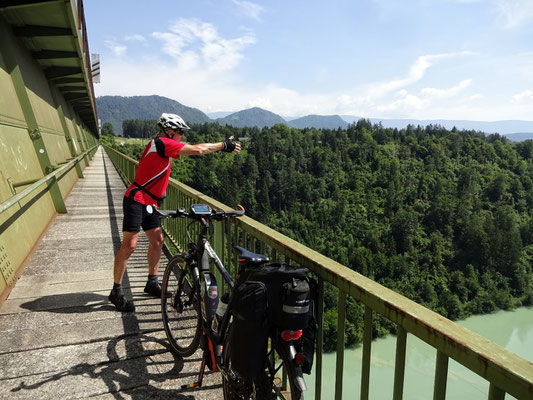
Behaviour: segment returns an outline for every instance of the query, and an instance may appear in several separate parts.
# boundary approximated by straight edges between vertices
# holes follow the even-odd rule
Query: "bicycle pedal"
[[[182,389],[191,389],[196,388],[201,386],[200,382],[194,382],[196,383],[182,385],[181,388]]]

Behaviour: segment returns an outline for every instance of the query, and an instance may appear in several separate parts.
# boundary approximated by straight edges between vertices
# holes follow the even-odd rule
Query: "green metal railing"
[[[342,399],[346,313],[347,296],[351,296],[365,306],[361,386],[360,399],[369,399],[370,362],[372,339],[372,320],[377,313],[393,322],[397,328],[396,356],[393,389],[393,399],[402,399],[404,382],[407,334],[414,335],[433,347],[436,353],[436,360],[433,399],[445,399],[449,358],[453,359],[489,382],[487,398],[491,400],[504,399],[507,392],[518,399],[533,399],[533,364],[528,361],[424,307],[394,292],[301,244],[248,217],[215,223],[213,239],[215,249],[225,265],[235,273],[236,261],[231,250],[232,245],[239,244],[253,250],[265,253],[273,259],[284,259],[308,268],[318,276],[319,290],[318,312],[319,318],[315,371],[315,399],[321,399],[322,373],[322,326],[324,283],[328,282],[338,288],[338,318],[336,364],[335,399]],[[172,209],[179,207],[187,207],[194,203],[203,203],[219,209],[231,208],[171,178],[163,208]],[[138,162],[110,148],[104,148],[124,180],[130,183],[133,179]],[[187,239],[185,231],[186,220],[165,220],[164,229],[172,241],[180,248],[186,248]]]
[[[88,150],[59,167],[59,166],[50,173],[43,177],[38,179],[14,183],[10,184],[14,188],[29,185],[26,189],[10,198],[4,202],[0,204],[0,215],[12,206],[16,204],[31,194],[41,186],[44,184],[48,184],[49,186],[54,182],[58,180],[58,176],[71,169],[76,167],[80,162],[82,160],[88,156],[92,158],[98,147],[97,145]]]

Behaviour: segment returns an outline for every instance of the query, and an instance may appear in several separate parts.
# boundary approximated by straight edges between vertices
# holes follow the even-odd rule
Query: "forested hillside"
[[[334,129],[341,128],[346,129],[349,124],[345,121],[338,115],[309,115],[307,116],[291,120],[287,123],[290,127],[302,129],[309,128],[313,127],[319,129]]]
[[[222,125],[228,125],[239,128],[250,127],[256,126],[261,128],[266,127],[271,127],[276,124],[286,124],[286,121],[280,116],[269,111],[256,107],[252,108],[233,113],[225,117],[216,119],[218,120],[215,121]]]
[[[110,122],[113,126],[115,134],[122,134],[123,120],[133,119],[146,120],[157,120],[160,116],[162,112],[175,113],[181,116],[187,123],[203,123],[211,120],[208,116],[198,109],[186,106],[174,100],[165,97],[153,95],[154,96],[132,96],[128,97],[120,96],[104,96],[95,98],[99,117],[104,122]]]
[[[344,130],[294,129],[281,124],[263,129],[239,129],[210,124],[196,125],[186,138],[189,143],[220,140],[231,135],[248,138],[241,153],[235,157],[220,153],[199,157],[184,157],[174,162],[172,176],[229,205],[240,203],[246,207],[248,215],[392,289],[452,319],[462,318],[475,313],[487,313],[499,308],[506,309],[533,303],[533,275],[532,271],[533,241],[533,141],[513,143],[498,135],[485,136],[475,131],[450,131],[437,126],[389,130],[362,120]],[[328,288],[326,292],[325,336],[327,349],[333,349],[336,325],[336,290]],[[347,342],[353,344],[362,338],[362,307],[350,299],[348,307]],[[393,328],[378,320],[376,336]],[[120,148],[138,158],[142,149]]]

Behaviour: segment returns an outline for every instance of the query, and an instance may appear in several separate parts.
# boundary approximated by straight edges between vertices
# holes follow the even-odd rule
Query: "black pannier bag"
[[[268,318],[271,323],[277,327],[287,330],[296,330],[305,329],[308,325],[310,314],[310,291],[308,274],[308,270],[304,268],[293,268],[284,263],[274,263],[249,272],[246,279],[249,280],[262,282],[266,285],[268,296]]]
[[[267,312],[267,290],[264,283],[255,281],[247,281],[241,283],[236,287],[233,295],[231,311],[233,315],[233,319],[229,341],[230,349],[230,358],[232,369],[240,375],[246,383],[250,383],[258,376],[264,365],[267,352],[268,335]]]

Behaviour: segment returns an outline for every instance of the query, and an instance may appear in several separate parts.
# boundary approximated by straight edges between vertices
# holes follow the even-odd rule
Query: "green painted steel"
[[[323,349],[323,327],[324,305],[323,301],[319,301],[317,309],[317,320],[318,326],[316,339],[317,341],[315,369],[315,399],[320,400],[322,396],[321,390],[322,384],[322,377],[323,365],[322,361]],[[324,281],[320,276],[318,279],[318,298],[323,300],[324,296]]]
[[[448,369],[448,365],[449,359],[446,355],[439,351],[437,351],[436,364],[435,378],[434,389],[434,393],[433,400],[444,400],[446,396],[447,377]]]
[[[19,186],[24,186],[32,183],[32,185],[4,202],[0,204],[0,215],[11,207],[20,202],[32,194],[43,185],[50,181],[56,181],[60,175],[73,168],[79,166],[80,161],[87,156],[92,157],[97,150],[97,146],[94,147],[85,152],[67,163],[61,167],[35,182],[23,182],[18,185],[13,185],[14,187]]]
[[[91,78],[88,74],[87,41],[82,10],[83,3],[72,0],[58,0],[43,2],[0,2],[0,237],[0,307],[21,273],[26,259],[55,215],[66,211],[64,200],[78,179],[83,176],[83,170],[94,153],[99,137]],[[52,73],[54,68],[76,70],[76,74],[63,78],[80,82],[75,90],[85,97],[70,102],[68,93],[74,89]],[[46,31],[48,36],[40,35]]]
[[[372,328],[373,312],[371,308],[365,305],[363,340],[362,370],[361,377],[361,400],[368,400],[369,396],[370,378],[371,352],[372,342]]]
[[[26,84],[23,77],[20,66],[17,60],[15,48],[15,42],[11,40],[6,40],[2,42],[2,52],[7,71],[11,76],[12,82],[20,105],[22,109],[26,124],[28,133],[30,137],[42,171],[43,175],[50,173],[53,169],[43,137],[27,91]],[[66,208],[57,182],[51,180],[50,185],[50,192],[55,208],[58,213],[66,213]],[[10,34],[8,25],[0,19],[0,37],[8,38]]]
[[[500,398],[500,392],[511,394],[518,399],[531,399],[533,395],[533,368],[530,362],[428,309],[388,289],[340,264],[248,217],[242,217],[231,222],[233,226],[227,240],[233,244],[242,243],[246,240],[245,236],[253,237],[262,244],[266,252],[273,260],[279,257],[288,257],[292,263],[307,267],[322,280],[336,286],[339,290],[339,302],[343,301],[344,293],[365,305],[365,318],[363,352],[363,366],[361,392],[361,399],[368,399],[368,378],[370,370],[370,356],[372,329],[372,314],[377,313],[393,322],[407,334],[415,335],[437,350],[441,355],[436,366],[438,379],[436,385],[441,385],[440,379],[446,379],[442,362],[450,357],[488,381],[491,386],[491,397]],[[192,203],[204,203],[218,209],[231,209],[231,208],[183,184],[171,179],[167,194],[174,193],[167,197],[162,207],[172,209],[178,207],[187,207]],[[130,183],[133,178],[137,162],[110,148],[106,148],[107,153],[123,177]],[[185,245],[183,225],[165,224],[167,231],[181,248]],[[177,199],[178,203],[169,203],[170,198]],[[324,301],[322,296],[318,302]]]
[[[337,316],[338,314],[337,323],[337,329],[336,370],[335,393],[335,400],[342,400],[343,380],[344,358],[345,337],[346,315],[346,300],[347,296],[345,292],[340,289],[338,295]]]
[[[393,394],[393,400],[401,400],[403,397],[403,391],[405,371],[406,347],[407,336],[407,332],[400,325],[397,329],[396,355],[395,362],[394,387]]]
[[[488,400],[504,400],[505,396],[505,392],[496,386],[495,384],[491,383],[489,389],[489,391]]]

